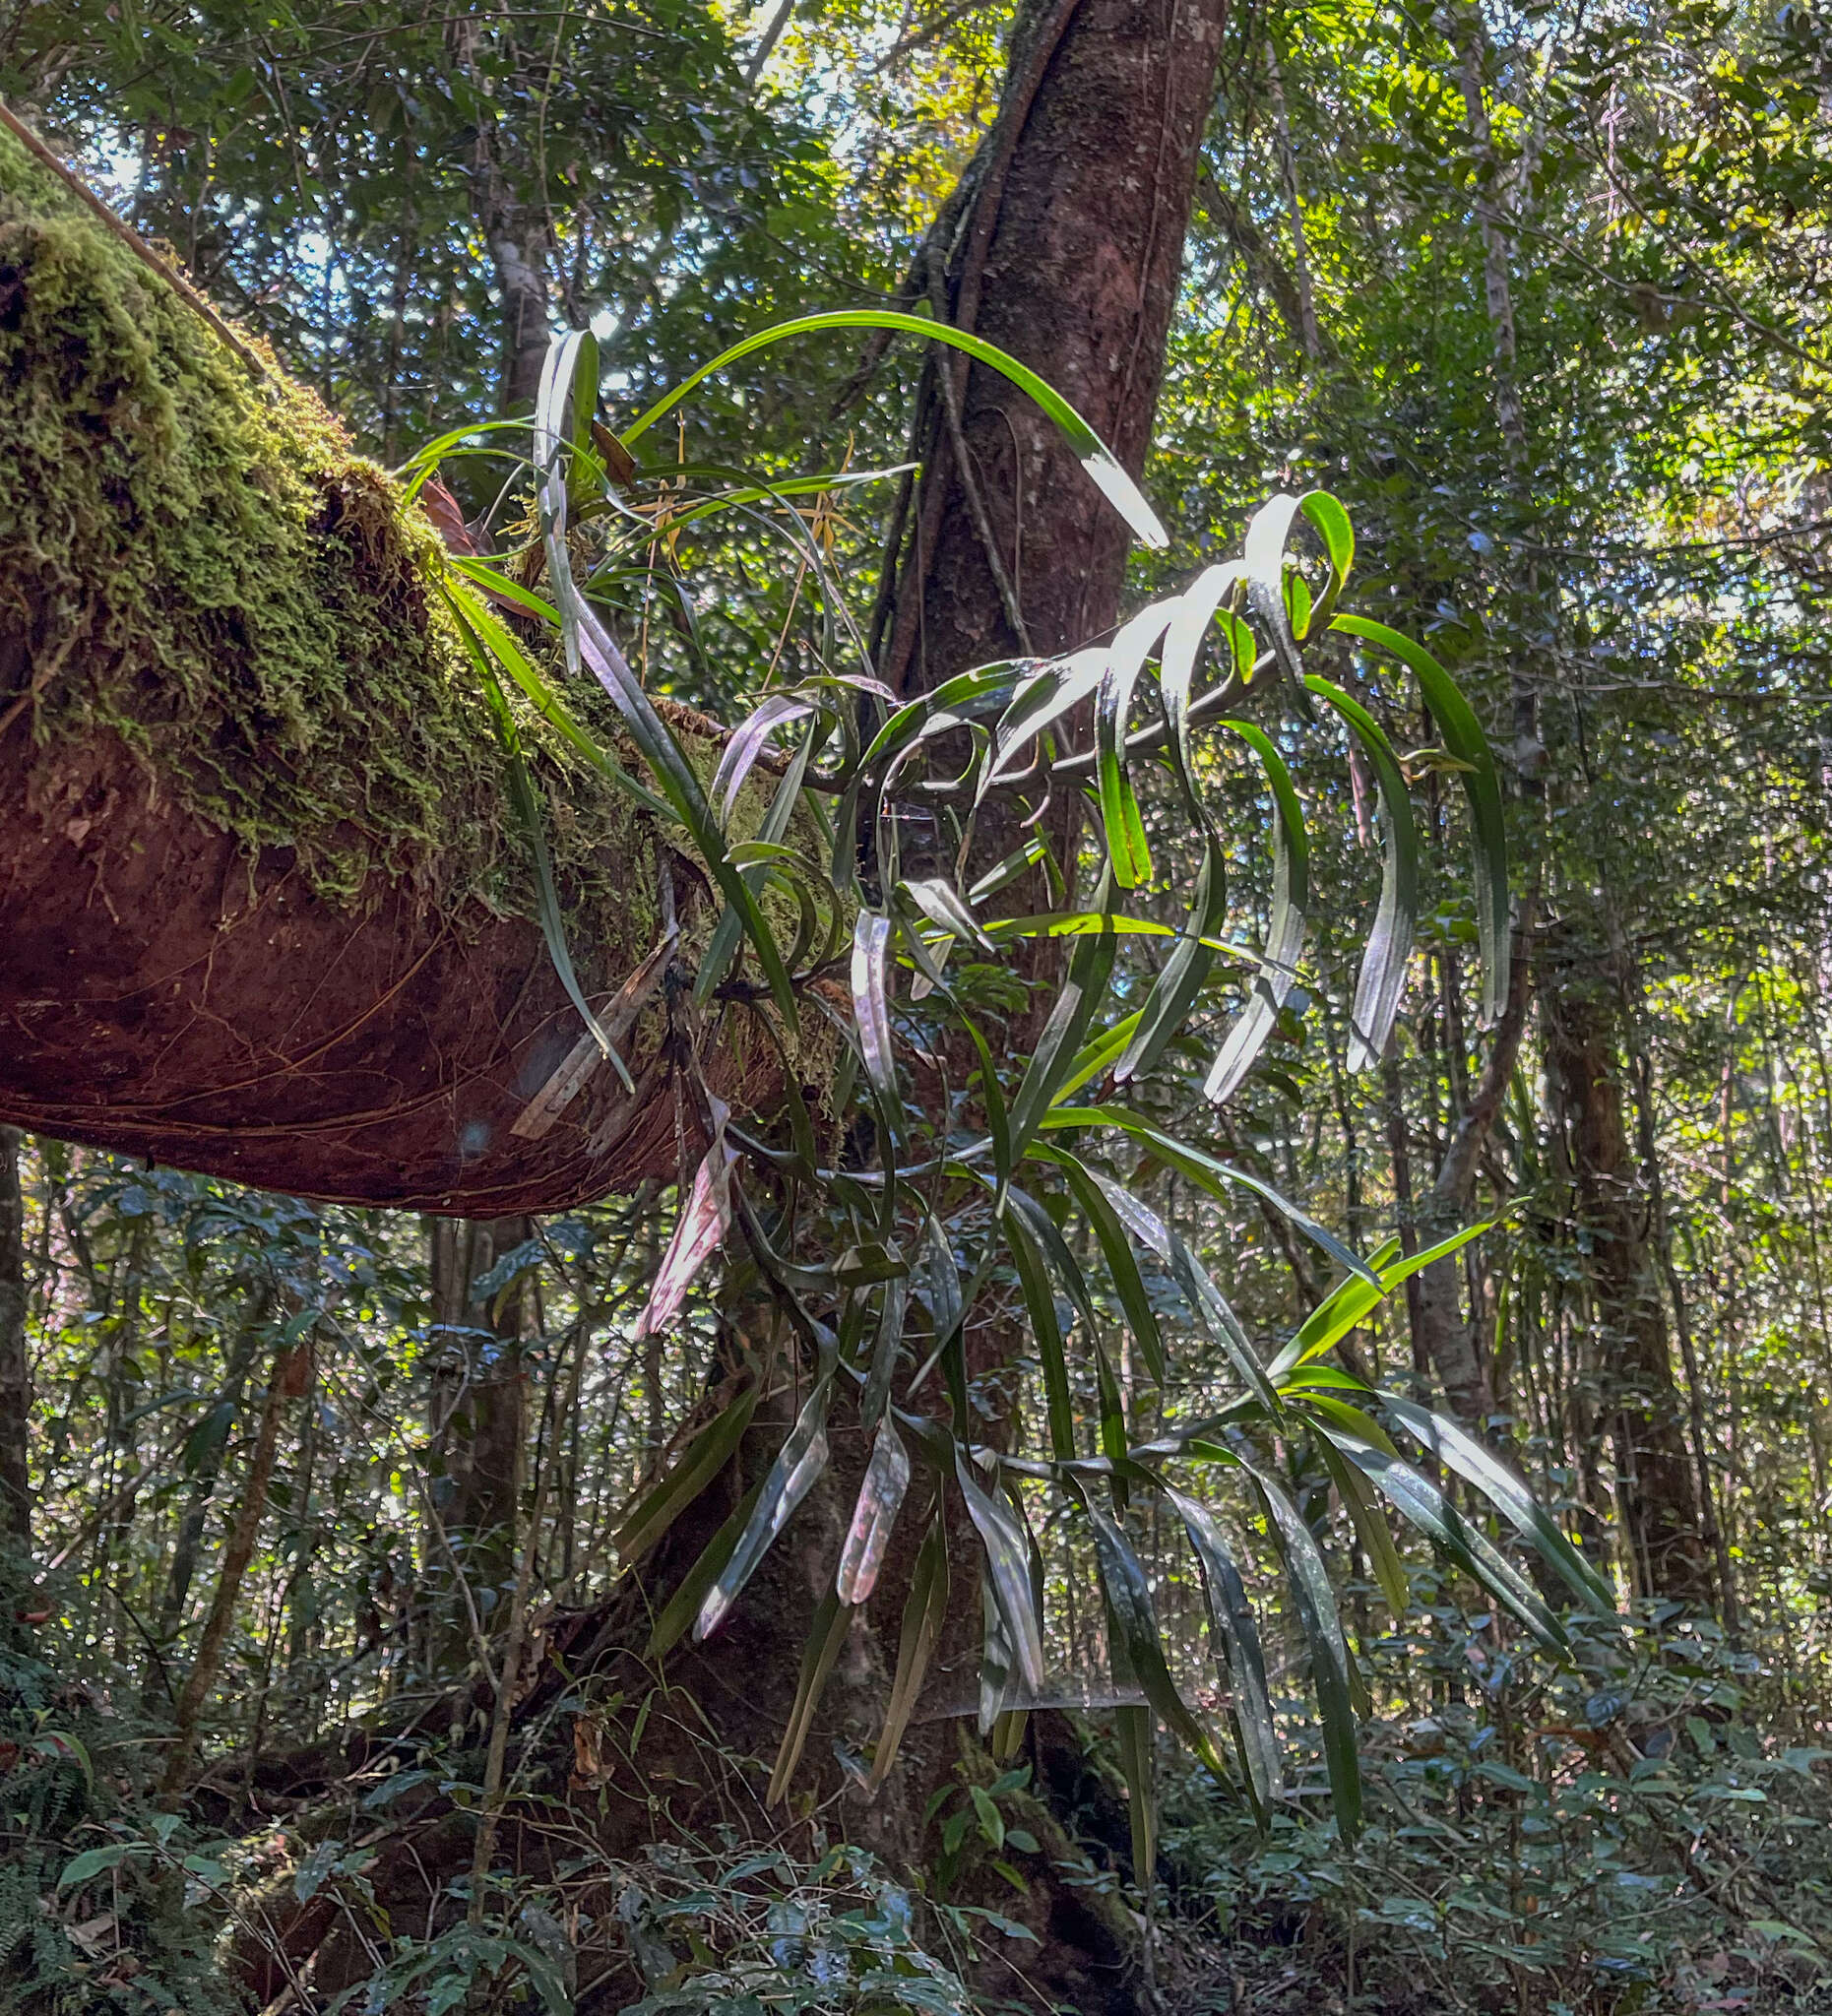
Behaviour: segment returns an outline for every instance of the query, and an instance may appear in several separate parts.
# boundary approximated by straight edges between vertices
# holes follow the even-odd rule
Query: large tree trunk
[[[1705,1544],[1685,1436],[1685,1411],[1674,1381],[1656,1257],[1651,1245],[1650,1207],[1625,1129],[1612,990],[1578,959],[1567,941],[1548,971],[1542,998],[1548,1069],[1563,1126],[1604,1378],[1603,1400],[1616,1447],[1617,1494],[1640,1594],[1670,1597],[1710,1609],[1717,1594],[1710,1552]]]
[[[1035,0],[1020,14],[1000,115],[919,253],[910,290],[939,316],[1007,349],[1065,394],[1136,474],[1149,446],[1225,18],[1227,0]],[[924,378],[913,444],[923,474],[898,506],[874,624],[881,675],[901,692],[922,691],[977,662],[1068,651],[1109,631],[1119,616],[1129,532],[1027,398],[1001,376],[946,350],[933,357]],[[997,1905],[1031,1922],[1044,1945],[1027,1971],[1040,1986],[1078,2009],[1133,2010],[1139,1988],[1113,1922],[1042,1864],[1026,1864],[1030,1892]],[[748,1667],[793,1670],[817,1597],[829,1586],[865,1450],[844,1448],[829,1484],[813,1496],[761,1608],[740,1606]],[[896,1663],[900,1609],[926,1508],[913,1501],[901,1521],[878,1593],[859,1621],[804,1754],[803,1775],[832,1777],[829,1740],[870,1734]],[[970,1723],[949,1717],[914,1729],[865,1827],[867,1838],[902,1859],[922,1849],[927,1798],[959,1764]],[[929,1695],[955,1703],[973,1689],[982,1636],[979,1546],[964,1519],[951,1524],[951,1598]],[[993,1399],[1000,1365],[1028,1348],[1021,1333],[975,1332],[969,1371]],[[1041,1782],[1066,1769],[1060,1729],[1035,1726],[1029,1739]],[[979,846],[993,855],[1009,845],[992,808],[979,820]],[[747,1705],[731,1699],[726,1710],[746,1728]],[[977,1419],[976,1440],[996,1431]]]
[[[433,1318],[429,1420],[431,1459],[427,1483],[429,1540],[423,1571],[428,1670],[438,1673],[462,1668],[472,1649],[473,1620],[486,1637],[501,1632],[509,1612],[508,1594],[516,1575],[517,1497],[527,1421],[524,1346],[534,1309],[526,1280],[478,1287],[501,1260],[532,1237],[534,1224],[525,1216],[478,1222],[436,1218],[429,1221]]]
[[[1228,0],[1030,0],[1016,28],[1001,112],[921,250],[910,288],[954,324],[1009,350],[1067,396],[1134,472],[1149,448]],[[1035,406],[1002,376],[950,350],[931,363],[917,433],[924,473],[894,528],[896,560],[881,597],[882,673],[894,686],[916,691],[974,664],[1021,653],[1053,654],[1094,639],[1117,618],[1129,534]]]
[[[493,719],[472,671],[428,607],[429,530],[306,392],[278,376],[258,384],[186,304],[0,135],[0,1121],[302,1195],[481,1215],[562,1208],[676,1170],[673,1064],[659,1010],[628,1034],[639,1099],[602,1067],[543,1132],[528,1114],[583,1034],[538,929],[525,839],[509,810]],[[550,836],[585,990],[602,1005],[659,942],[659,876],[676,877],[673,840],[604,781],[537,746],[534,765],[552,801]],[[761,1038],[745,1058],[727,1040],[712,1059],[715,1088],[736,1102],[757,1096],[778,1074]],[[680,864],[678,902],[688,928],[701,876]],[[711,754],[711,726],[682,715],[676,724]]]
[[[1069,396],[1134,472],[1145,460],[1219,49],[1226,0],[1039,0],[1020,21],[1001,116],[930,242],[919,291],[952,320],[1015,352]],[[886,676],[913,688],[988,657],[1065,649],[1107,630],[1117,617],[1128,537],[1121,523],[1023,399],[997,377],[975,369],[931,385],[922,419],[926,465],[894,539],[881,614]],[[351,1128],[348,1099],[313,1128],[285,1115],[316,1119],[327,1071],[350,1072],[377,1049],[386,1067],[410,1043],[434,1076],[450,1062],[422,998],[411,1033],[373,1005],[382,980],[411,991],[433,954],[402,906],[345,929],[379,961],[358,991],[332,931],[302,939],[288,894],[286,924],[263,916],[243,941],[263,946],[262,988],[286,1002],[286,1036],[323,996],[320,978],[341,955],[338,999],[362,1005],[284,1078],[241,1061],[188,1083],[174,1108],[209,1122],[181,1158],[284,1187],[483,1214],[543,1208],[641,1174],[630,1156],[555,1158],[568,1174],[534,1180],[514,1155],[461,1181],[450,1085],[431,1122],[398,1092],[362,1102],[366,1140]],[[733,1617],[726,1642],[692,1662],[693,1688],[735,1749],[770,1754],[821,1584],[829,1579],[863,1453],[839,1436],[835,1488],[804,1507],[796,1544],[776,1548]],[[1043,1988],[1085,2010],[1133,2007],[1122,1940],[1084,1892],[1053,1882],[1045,1855],[1024,1899],[1000,1891],[999,1908],[1031,1919],[1050,1943],[1025,1970]],[[904,1579],[895,1560],[848,1649],[805,1751],[804,1775],[833,1778],[831,1737],[872,1735],[893,1667]],[[478,999],[505,1075],[520,1062],[526,1082],[479,1116],[479,1165],[568,1043],[552,995],[507,1055],[500,1028],[511,1007],[447,969],[428,992],[447,1009]],[[907,1761],[858,1829],[904,1858],[919,1850],[925,1795],[957,1758],[958,1722],[913,1732]],[[148,1066],[95,1088],[84,1120],[74,1059],[58,1083],[58,1131],[138,1146],[136,1122],[121,1115],[143,1098]],[[168,1048],[208,1014],[236,1031],[240,994],[200,1003],[187,976],[204,958],[235,954],[234,929],[171,961],[135,949],[130,974],[152,968],[179,980],[178,1022],[156,1033]],[[61,808],[38,812],[11,814],[43,858],[37,888],[67,885],[71,860],[56,855]],[[941,1656],[978,1654],[979,1626],[972,1551],[955,1551],[958,1613]],[[44,1078],[52,1038],[35,1031],[31,1055],[12,1079],[0,1065],[0,1113]],[[36,676],[30,650],[0,661],[0,694],[28,692]],[[123,1048],[125,1017],[116,1014],[85,1045],[89,1066]],[[219,1088],[252,1076],[264,1095],[245,1112],[226,1107]],[[643,1117],[658,1141],[673,1142],[672,1102],[653,1099]],[[198,872],[238,888],[233,838]],[[518,925],[528,994],[545,977],[536,939]],[[109,959],[106,933],[95,929],[60,974]],[[32,900],[0,880],[0,923]],[[125,790],[105,818],[150,818]],[[159,1015],[158,1001],[135,994],[132,1015]],[[525,1062],[544,1030],[555,1054]]]

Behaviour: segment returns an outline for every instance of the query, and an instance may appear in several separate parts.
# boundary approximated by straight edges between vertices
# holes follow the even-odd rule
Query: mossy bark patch
[[[501,753],[473,673],[430,610],[431,534],[385,474],[359,460],[321,404],[278,370],[261,385],[184,302],[0,137],[0,1119],[303,1194],[484,1214],[555,1208],[676,1168],[683,1141],[657,1013],[631,1036],[638,1102],[604,1068],[537,1142],[512,1128],[582,1033],[534,923],[526,850],[502,788]],[[584,985],[607,999],[656,943],[658,872],[675,875],[671,841],[596,775],[565,765],[531,725],[534,764],[552,803],[555,857]],[[716,1088],[746,1102],[779,1075],[769,1045],[728,1031],[709,1067]]]

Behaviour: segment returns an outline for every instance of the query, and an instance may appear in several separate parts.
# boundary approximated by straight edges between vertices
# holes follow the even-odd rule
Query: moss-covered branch
[[[601,1071],[537,1139],[512,1130],[580,1036],[535,924],[525,841],[510,814],[491,716],[427,593],[435,536],[386,474],[357,457],[321,402],[279,370],[259,380],[179,296],[0,132],[0,1113],[1,1120],[312,1194],[465,1211],[549,1208],[674,1166],[679,1146],[658,1015],[631,1035],[641,1102]],[[695,879],[664,835],[603,780],[548,748],[529,725],[583,982],[607,999],[658,941],[658,874],[679,879],[689,908]],[[715,1072],[733,1091],[747,1072],[727,1041]]]

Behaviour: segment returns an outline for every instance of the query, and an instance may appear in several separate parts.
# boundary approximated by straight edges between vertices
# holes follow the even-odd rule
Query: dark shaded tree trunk
[[[489,252],[499,296],[502,333],[498,385],[498,410],[505,415],[527,412],[534,407],[550,339],[546,219],[542,210],[520,200],[484,139],[479,141],[475,207],[479,231]]]
[[[474,1622],[487,1636],[500,1630],[508,1613],[508,1591],[516,1572],[517,1490],[527,1419],[524,1346],[534,1309],[528,1280],[489,1285],[490,1270],[533,1235],[533,1220],[519,1216],[487,1221],[429,1219],[433,1310],[426,1567],[427,1664],[434,1672],[462,1669],[470,1653]]]
[[[1416,1213],[1419,1243],[1432,1243],[1468,1222],[1480,1160],[1512,1080],[1527,1023],[1532,993],[1532,905],[1527,904],[1515,941],[1506,1008],[1495,1030],[1483,1074],[1468,1096],[1430,1190]],[[1416,1357],[1435,1371],[1455,1416],[1478,1434],[1487,1434],[1497,1405],[1490,1370],[1479,1349],[1476,1328],[1464,1315],[1460,1258],[1454,1255],[1420,1270],[1409,1304]]]
[[[167,1656],[176,1643],[199,1563],[210,1511],[220,1478],[219,1464],[202,1464],[192,1481],[179,1519],[170,1562],[153,1634],[141,1696],[143,1712],[152,1712],[161,1692],[170,1693],[171,1679]],[[276,1298],[272,1282],[264,1279],[251,1294],[251,1301],[226,1362],[220,1405],[239,1410],[244,1387],[269,1330]]]
[[[180,1791],[188,1779],[205,1704],[218,1677],[234,1620],[235,1606],[266,1514],[284,1402],[303,1392],[310,1355],[310,1344],[299,1344],[276,1358],[272,1369],[234,1519],[229,1530],[213,1601],[192,1666],[177,1699],[174,1730],[161,1778],[161,1791],[169,1796]]]
[[[15,1128],[0,1126],[0,1533],[22,1544],[30,1541],[32,1508],[28,1436],[32,1395],[27,1344],[27,1287],[24,1199],[20,1173],[21,1132]]]
[[[1567,936],[1556,949],[1542,995],[1548,1070],[1572,1176],[1575,1212],[1589,1275],[1605,1411],[1615,1445],[1618,1498],[1640,1591],[1710,1608],[1718,1594],[1696,1498],[1684,1405],[1675,1386],[1650,1211],[1624,1121],[1614,995]]]

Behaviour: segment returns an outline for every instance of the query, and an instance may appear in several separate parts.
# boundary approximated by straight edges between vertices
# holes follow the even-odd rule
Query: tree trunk
[[[954,324],[1009,350],[1067,396],[1132,472],[1141,470],[1150,441],[1228,0],[1029,0],[1014,30],[1011,65],[998,117],[923,245],[910,288]],[[1129,533],[1030,400],[1000,375],[950,350],[931,361],[916,438],[924,472],[892,529],[893,559],[878,608],[882,677],[901,690],[920,690],[971,665],[1013,655],[1057,653],[1097,638],[1117,618]]]
[[[474,86],[483,102],[476,132],[471,174],[472,208],[479,235],[489,255],[499,296],[501,339],[498,377],[498,411],[505,415],[525,413],[535,406],[549,341],[548,223],[544,205],[530,201],[512,162],[505,158],[506,128],[492,114],[487,101],[491,86],[475,63],[475,45],[480,29],[459,17],[458,33]]]
[[[29,1428],[32,1395],[27,1344],[27,1287],[24,1199],[20,1174],[21,1133],[15,1128],[0,1126],[0,1535],[23,1544],[30,1544],[32,1505],[29,1469]]]
[[[174,1731],[160,1786],[166,1796],[178,1793],[187,1780],[205,1702],[218,1677],[232,1625],[241,1586],[255,1549],[266,1511],[284,1401],[302,1391],[310,1345],[301,1343],[275,1360],[236,1515],[230,1531],[212,1605],[191,1669],[178,1698]]]
[[[1624,1123],[1614,997],[1567,936],[1551,962],[1542,995],[1548,1069],[1564,1133],[1591,1288],[1604,1404],[1615,1441],[1619,1499],[1626,1539],[1646,1595],[1664,1596],[1710,1609],[1717,1594],[1710,1551],[1704,1542],[1685,1431],[1685,1410],[1674,1382],[1655,1253],[1650,1244],[1650,1212]]]
[[[508,1594],[516,1569],[517,1501],[526,1424],[524,1342],[533,1312],[528,1284],[523,1280],[479,1292],[477,1285],[508,1254],[532,1237],[532,1220],[513,1217],[489,1221],[429,1220],[434,1323],[428,1350],[433,1358],[429,1413],[428,1542],[425,1566],[428,1670],[439,1673],[462,1669],[472,1649],[473,1616],[486,1637],[500,1632],[508,1615]]]
[[[500,372],[499,408],[506,415],[527,412],[534,408],[549,343],[545,218],[507,198],[498,179],[494,177],[482,223],[500,290],[504,333]]]
[[[1428,1244],[1458,1229],[1468,1220],[1480,1159],[1511,1083],[1526,1026],[1531,998],[1532,899],[1522,905],[1521,926],[1515,936],[1507,1001],[1482,1076],[1467,1100],[1428,1195],[1417,1215],[1420,1239]],[[1490,1374],[1478,1347],[1475,1326],[1464,1319],[1459,1257],[1452,1256],[1421,1269],[1409,1304],[1416,1354],[1436,1371],[1451,1409],[1462,1423],[1480,1435],[1487,1434],[1496,1404]]]
[[[1019,15],[1000,114],[919,253],[910,290],[943,318],[1008,350],[1068,397],[1135,474],[1148,451],[1226,11],[1225,0],[1032,0]],[[901,501],[887,539],[887,563],[873,623],[881,676],[900,692],[918,692],[973,664],[1010,656],[1057,654],[1101,637],[1118,618],[1130,534],[1026,397],[997,374],[946,350],[930,360],[913,432],[923,473]],[[742,1670],[794,1672],[817,1599],[830,1585],[865,1452],[855,1431],[837,1442],[833,1476],[802,1509],[798,1532],[732,1621],[743,1643]],[[996,1907],[1027,1920],[1044,1942],[1025,1971],[1040,1987],[1078,2009],[1123,2011],[1139,2006],[1126,1956],[1134,1937],[1042,1865],[1021,1901],[1004,1894]],[[918,1485],[898,1526],[878,1593],[853,1631],[804,1753],[802,1776],[832,1778],[830,1739],[872,1736],[896,1663],[901,1606],[927,1509]],[[930,1795],[959,1764],[971,1725],[947,1716],[912,1730],[874,1808],[855,1823],[879,1851],[906,1862],[933,1850],[922,1816]],[[933,1670],[950,1698],[972,1684],[982,1637],[979,1546],[964,1519],[950,1525],[951,1600]],[[977,1331],[969,1372],[988,1382],[1025,1340]],[[715,1714],[741,1730],[757,1709],[734,1695],[727,1668]],[[979,845],[1003,852],[990,812],[979,824]],[[1034,1734],[1042,1779],[1051,1744]]]
[[[219,1480],[219,1465],[214,1461],[202,1465],[194,1478],[176,1528],[173,1550],[148,1655],[141,1698],[143,1712],[152,1713],[160,1692],[170,1692],[170,1678],[165,1657],[177,1640],[200,1557],[210,1510]],[[225,1363],[220,1406],[238,1411],[244,1387],[269,1329],[277,1297],[272,1280],[264,1278],[251,1292],[250,1303]]]

